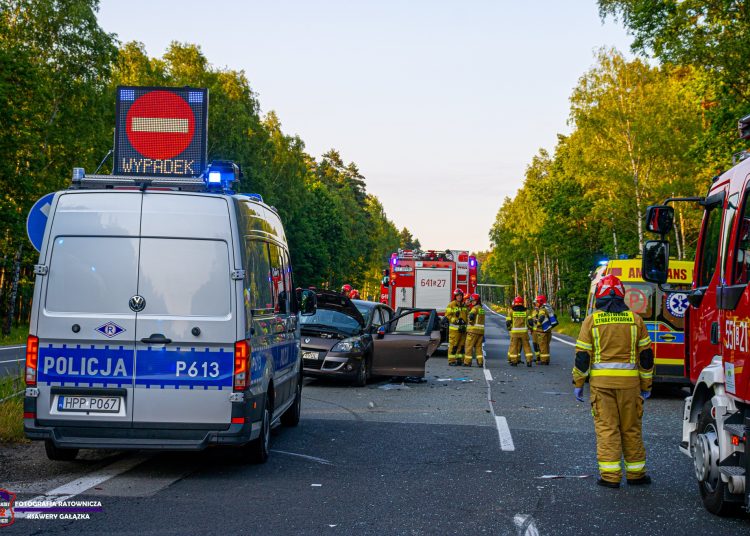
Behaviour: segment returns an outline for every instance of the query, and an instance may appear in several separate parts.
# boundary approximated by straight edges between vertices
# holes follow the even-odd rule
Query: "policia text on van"
[[[213,444],[246,445],[248,458],[263,462],[268,457],[271,425],[278,420],[287,425],[298,424],[302,391],[298,312],[284,230],[276,212],[257,197],[208,187],[202,179],[150,179],[150,188],[142,187],[144,178],[94,176],[75,181],[73,189],[54,194],[38,264],[26,366],[24,428],[28,438],[44,440],[50,459],[72,459],[80,448],[201,449]],[[309,313],[315,312],[315,295],[305,298]]]

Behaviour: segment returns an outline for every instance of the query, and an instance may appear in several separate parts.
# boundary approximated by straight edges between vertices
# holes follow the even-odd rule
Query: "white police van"
[[[30,332],[27,348],[24,428],[27,438],[45,441],[47,456],[54,460],[72,460],[81,448],[199,450],[211,445],[243,445],[248,459],[261,462],[268,458],[271,427],[278,423],[293,426],[299,422],[301,399],[301,372],[298,311],[287,244],[279,215],[256,195],[234,194],[215,180],[92,176],[75,178],[71,189],[54,194],[37,267]],[[308,315],[315,309],[314,295],[305,299]]]

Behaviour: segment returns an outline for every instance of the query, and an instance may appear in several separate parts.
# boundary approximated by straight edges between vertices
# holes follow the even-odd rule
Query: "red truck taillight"
[[[249,384],[250,345],[246,340],[242,340],[235,343],[233,387],[234,391],[243,391],[247,389]]]
[[[37,382],[38,350],[39,346],[39,338],[30,334],[27,339],[26,352],[25,381],[27,386],[35,386]]]

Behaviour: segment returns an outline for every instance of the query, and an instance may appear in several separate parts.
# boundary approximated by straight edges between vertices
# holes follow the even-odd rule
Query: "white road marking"
[[[514,517],[514,523],[518,529],[518,536],[539,536],[540,533],[535,525],[535,521],[531,515],[523,514],[516,514]]]
[[[0,351],[14,349],[26,348],[26,346],[24,345],[14,345],[12,346],[0,346]]]
[[[0,364],[12,363],[24,361],[26,359],[24,358],[19,358],[21,359],[8,360],[0,361]]]
[[[568,341],[567,341],[556,336],[552,336],[553,339],[559,342],[561,342],[567,345],[576,347],[575,346],[575,343]]]
[[[51,490],[44,494],[22,502],[32,507],[33,503],[45,502],[47,506],[54,507],[54,505],[62,503],[83,492],[125,472],[130,470],[151,458],[151,455],[138,455],[121,459],[97,471]],[[25,517],[25,512],[19,512],[17,517]]]
[[[488,382],[493,381],[493,378],[489,369],[485,368],[483,370],[485,377]]]
[[[506,418],[502,416],[496,416],[495,418],[499,436],[501,450],[506,451],[515,451],[515,449],[510,430],[509,429]]]
[[[320,458],[312,456],[301,454],[284,451],[273,449],[271,449],[271,452],[291,456],[298,457],[319,463],[325,465],[329,465],[333,466],[334,464],[327,460]]]

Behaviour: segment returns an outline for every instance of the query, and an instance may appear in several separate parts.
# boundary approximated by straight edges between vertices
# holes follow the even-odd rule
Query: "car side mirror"
[[[646,227],[648,231],[659,234],[663,236],[667,235],[672,230],[674,217],[674,208],[666,205],[655,205],[648,207],[646,215]]]
[[[385,336],[387,331],[385,325],[382,325],[377,328],[377,338],[382,340]]]
[[[642,276],[645,281],[660,284],[666,283],[668,278],[669,250],[669,242],[661,240],[656,240],[652,241],[647,241],[644,246],[642,260]]]
[[[313,316],[317,311],[317,300],[315,292],[311,290],[305,290],[299,289],[297,292],[297,300],[300,305],[300,312],[302,316]]]

